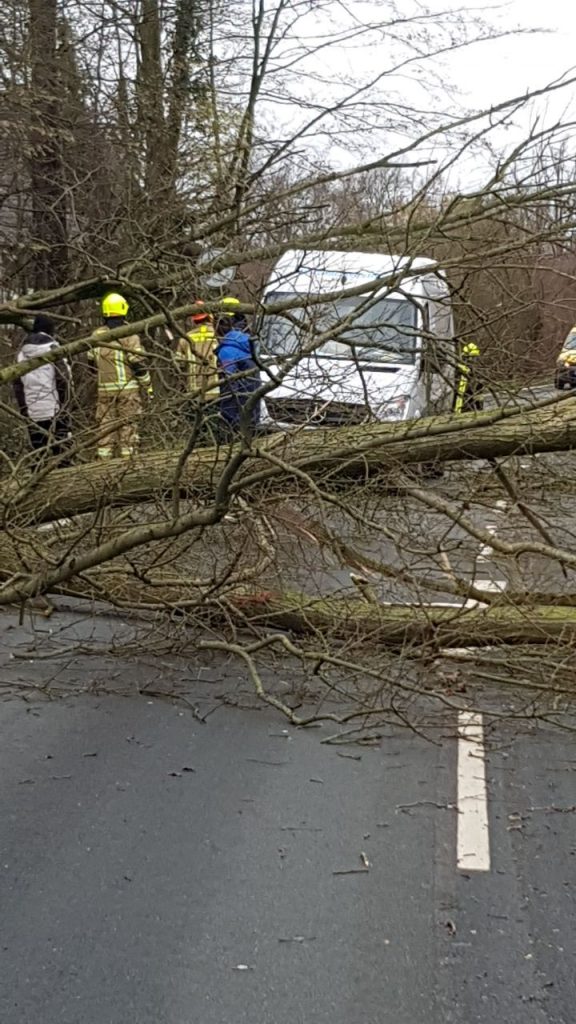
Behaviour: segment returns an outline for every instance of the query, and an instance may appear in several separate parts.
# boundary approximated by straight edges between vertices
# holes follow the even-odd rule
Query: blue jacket
[[[220,396],[219,406],[222,417],[229,423],[235,425],[239,424],[243,407],[247,400],[260,385],[260,375],[253,357],[250,337],[248,333],[233,329],[229,331],[216,347],[216,354],[219,378]],[[251,410],[250,421],[253,425],[259,422],[260,413],[258,401]]]

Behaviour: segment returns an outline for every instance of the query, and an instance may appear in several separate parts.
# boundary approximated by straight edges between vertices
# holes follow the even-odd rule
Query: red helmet
[[[204,322],[209,319],[210,315],[207,311],[202,311],[200,310],[190,316],[193,323],[199,324]],[[203,306],[204,304],[203,300],[196,300],[195,303],[198,306]]]

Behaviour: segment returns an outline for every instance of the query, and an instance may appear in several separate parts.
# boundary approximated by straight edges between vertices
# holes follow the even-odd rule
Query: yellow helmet
[[[220,304],[221,310],[223,315],[232,317],[238,312],[238,308],[240,305],[240,300],[236,298],[228,296],[221,299]]]
[[[478,346],[473,342],[469,342],[463,346],[462,351],[462,355],[476,357],[480,355],[480,350]]]
[[[118,317],[125,317],[129,309],[129,305],[126,299],[121,295],[117,293],[110,293],[103,298],[101,306],[103,317],[106,319]]]

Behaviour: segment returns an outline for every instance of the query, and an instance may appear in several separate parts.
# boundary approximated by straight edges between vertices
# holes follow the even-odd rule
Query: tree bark
[[[529,609],[503,604],[482,609],[474,608],[403,605],[380,606],[357,600],[333,597],[310,599],[301,594],[271,593],[239,597],[232,602],[252,625],[281,629],[302,635],[319,635],[325,640],[356,639],[400,650],[411,644],[458,648],[478,647],[496,645],[545,644],[551,641],[573,643],[576,638],[576,609],[571,607],[535,606]]]
[[[63,162],[61,113],[59,104],[57,38],[58,0],[29,0],[30,24],[31,70],[32,142],[30,158],[32,197],[33,243],[36,250],[34,260],[34,285],[39,290],[55,288],[67,278],[67,209],[66,186]]]
[[[141,17],[137,25],[138,59],[137,91],[138,123],[143,143],[145,184],[145,193],[149,198],[152,208],[159,200],[158,192],[163,186],[161,171],[161,134],[164,121],[163,96],[163,79],[161,55],[161,26],[159,5],[158,0],[142,0],[141,9]]]
[[[228,595],[221,602],[213,598],[205,603],[197,589],[182,586],[150,587],[132,575],[113,574],[107,581],[106,572],[98,572],[92,582],[89,574],[45,590],[40,586],[32,594],[23,592],[22,603],[33,601],[41,594],[60,595],[91,601],[105,601],[137,612],[163,610],[171,614],[177,609],[194,609],[194,624],[217,626],[236,620],[239,627],[250,625],[250,629],[277,629],[330,644],[332,649],[341,641],[383,646],[394,651],[425,646],[430,652],[443,648],[479,648],[496,645],[543,645],[551,642],[573,644],[576,640],[576,608],[573,604],[559,605],[538,603],[516,607],[510,593],[488,607],[466,608],[455,603],[453,607],[415,604],[380,605],[353,598],[333,596],[314,598],[298,593],[271,591],[249,592],[244,588]],[[16,546],[0,545],[0,580],[20,572],[22,565]],[[0,583],[0,606],[15,603],[14,596],[7,598]]]
[[[523,411],[495,410],[487,413],[425,419],[405,424],[380,424],[275,436],[256,442],[247,461],[229,486],[232,495],[267,484],[283,489],[302,472],[328,487],[336,479],[362,478],[371,473],[388,472],[419,464],[496,458],[520,454],[568,450],[576,447],[576,404],[572,398],[547,408]],[[91,463],[75,468],[57,470],[20,500],[17,487],[6,488],[3,497],[5,507],[13,504],[21,523],[39,523],[92,511],[96,508],[142,503],[175,490],[183,497],[211,494],[230,456],[229,448],[195,450],[180,469],[180,451],[143,454],[129,462]]]

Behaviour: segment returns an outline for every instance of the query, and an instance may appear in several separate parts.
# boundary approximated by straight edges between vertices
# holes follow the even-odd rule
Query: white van
[[[271,375],[279,376],[281,381],[262,403],[262,422],[270,427],[333,426],[370,421],[406,420],[452,410],[457,357],[450,293],[445,278],[431,259],[353,252],[292,250],[284,254],[275,266],[264,292],[264,304],[278,304],[306,298],[314,300],[284,314],[264,315],[258,329],[260,359]],[[386,284],[374,291],[374,280],[394,275],[395,284]],[[331,292],[331,299],[318,303],[317,298]]]

